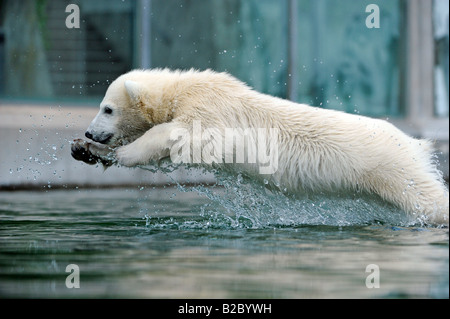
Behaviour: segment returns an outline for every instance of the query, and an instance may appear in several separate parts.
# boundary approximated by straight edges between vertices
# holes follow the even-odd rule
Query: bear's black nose
[[[85,134],[86,137],[90,139],[93,139],[93,135],[88,131],[86,131]]]

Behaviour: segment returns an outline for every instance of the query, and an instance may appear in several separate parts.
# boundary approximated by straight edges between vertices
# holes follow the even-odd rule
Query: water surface
[[[0,297],[49,298],[274,298],[449,298],[449,229],[431,228],[383,221],[351,220],[335,222],[344,213],[339,213],[326,223],[321,219],[289,218],[286,206],[280,204],[281,220],[274,210],[258,215],[267,205],[246,203],[233,212],[231,208],[238,202],[239,197],[228,198],[220,188],[199,187],[189,190],[178,187],[95,190],[51,190],[35,192],[0,192]],[[66,266],[70,264],[78,265],[80,272],[80,288],[66,288]],[[380,287],[371,289],[366,287],[367,266],[372,264],[379,266]],[[302,214],[301,205],[291,211],[291,215]],[[314,211],[311,202],[307,216]],[[329,210],[333,210],[331,203],[325,203]],[[241,198],[242,203],[250,198]],[[253,201],[262,199],[254,196]]]

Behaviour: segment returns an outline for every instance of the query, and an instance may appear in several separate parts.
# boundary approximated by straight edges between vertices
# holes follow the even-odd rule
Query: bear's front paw
[[[116,150],[116,157],[118,164],[124,166],[128,167],[132,167],[136,166],[140,164],[143,164],[139,155],[140,155],[132,146],[128,145],[120,147]]]
[[[74,159],[85,162],[86,163],[92,165],[97,163],[97,157],[92,154],[89,150],[89,147],[90,143],[81,139],[75,139],[72,144],[71,147],[71,154]]]

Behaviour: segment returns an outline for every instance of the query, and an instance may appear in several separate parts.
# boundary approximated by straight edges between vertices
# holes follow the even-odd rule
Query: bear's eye
[[[112,114],[113,110],[111,108],[107,107],[104,108],[104,113],[108,114]]]

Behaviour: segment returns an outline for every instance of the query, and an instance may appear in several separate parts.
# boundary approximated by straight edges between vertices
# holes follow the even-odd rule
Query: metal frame
[[[433,1],[409,0],[405,1],[406,11],[406,39],[404,56],[406,57],[406,64],[404,90],[405,118],[390,121],[403,130],[415,136],[434,140],[438,142],[447,144],[444,150],[448,153],[449,129],[449,118],[440,118],[435,116],[434,70],[435,62],[432,12],[433,8]]]
[[[135,52],[137,53],[135,59],[139,68],[147,69],[151,67],[151,33],[151,14],[152,0],[140,0],[137,2],[136,19],[136,48]]]
[[[298,93],[297,87],[298,79],[298,73],[297,69],[298,63],[298,19],[297,15],[298,9],[298,5],[297,0],[289,0],[288,3],[288,68],[287,91],[287,98],[292,101],[296,100]]]
[[[406,0],[403,2],[405,30],[403,35],[405,38],[402,56],[405,60],[403,66],[405,71],[401,82],[403,94],[399,103],[403,104],[405,109],[405,117],[401,119],[390,119],[389,121],[411,135],[431,139],[448,145],[449,137],[449,118],[439,118],[435,116],[434,80],[434,68],[435,62],[432,11],[434,2],[421,0]],[[298,0],[288,0],[288,59],[287,98],[294,101],[297,95],[298,71],[298,52],[297,48],[298,40]],[[151,68],[151,8],[152,0],[139,0],[137,7],[137,39],[136,43],[138,55],[136,59],[139,68]]]

